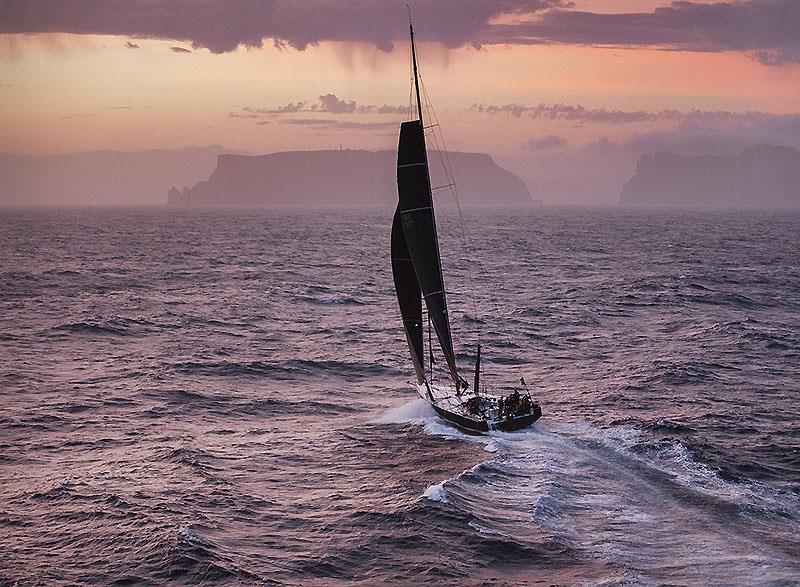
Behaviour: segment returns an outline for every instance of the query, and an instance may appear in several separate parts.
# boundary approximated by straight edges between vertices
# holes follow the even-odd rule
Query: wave
[[[252,361],[235,361],[201,362],[190,361],[164,365],[171,370],[184,374],[224,377],[243,377],[247,378],[268,377],[272,379],[293,381],[305,378],[341,378],[347,380],[356,380],[366,378],[396,377],[402,375],[399,370],[380,363],[352,362],[331,360],[290,359],[278,362]]]
[[[306,303],[314,305],[343,305],[362,306],[366,303],[349,296],[332,295],[323,297],[305,296],[300,296],[293,298],[293,301]]]
[[[718,292],[708,294],[688,296],[686,299],[687,302],[747,309],[755,309],[768,306],[763,302],[759,302],[748,296],[740,293]]]
[[[645,425],[645,429],[653,432],[664,433],[693,434],[697,431],[695,428],[678,422],[674,422],[664,418],[662,418],[653,423],[649,423]]]
[[[54,326],[48,331],[58,333],[67,333],[93,335],[128,336],[145,334],[153,331],[171,326],[164,324],[159,324],[147,319],[115,316],[117,317],[92,320],[69,322]]]
[[[641,382],[656,387],[661,385],[674,386],[688,385],[720,381],[725,378],[724,372],[739,370],[733,366],[691,360],[682,362],[658,359],[652,362],[650,371],[642,378]]]
[[[277,414],[307,417],[317,415],[327,415],[344,414],[358,412],[357,408],[346,402],[328,402],[316,400],[306,400],[290,401],[271,398],[253,400],[237,404],[235,408],[235,412],[251,415]]]
[[[326,401],[315,399],[290,399],[285,395],[276,395],[272,391],[269,397],[244,397],[226,393],[207,394],[179,389],[145,392],[148,398],[165,402],[170,411],[211,413],[225,417],[236,415],[267,417],[268,416],[290,416],[306,418],[316,416],[325,416],[357,413],[360,409],[347,401]],[[164,406],[150,407],[141,413],[142,417],[152,419],[164,418]]]
[[[104,325],[92,322],[74,322],[57,326],[52,329],[55,331],[61,331],[80,334],[88,334],[111,335],[124,336],[128,334],[124,328],[108,325]]]
[[[450,503],[450,500],[444,487],[445,480],[436,484],[430,486],[423,492],[422,497],[435,501],[443,503]]]
[[[240,584],[264,584],[265,580],[234,562],[234,554],[204,535],[212,529],[202,524],[185,524],[178,527],[165,542],[158,567],[152,578],[159,582],[167,583],[182,582],[189,584],[215,584],[229,582]]]
[[[735,481],[723,479],[714,468],[704,463],[681,441],[652,439],[650,432],[691,433],[679,424],[664,419],[652,425],[650,431],[626,427],[605,430],[587,422],[563,423],[512,434],[494,433],[483,439],[498,449],[492,458],[450,479],[429,486],[420,497],[460,511],[471,518],[470,526],[479,534],[515,537],[541,531],[553,537],[554,541],[585,560],[602,560],[641,571],[633,582],[645,582],[649,571],[640,566],[641,557],[667,561],[682,560],[685,568],[704,567],[706,578],[710,568],[722,583],[739,581],[741,576],[754,579],[759,568],[780,583],[799,569],[791,558],[777,559],[770,554],[775,535],[782,535],[787,546],[800,519],[800,496],[747,480]],[[663,535],[673,536],[668,544],[662,541]]]
[[[187,467],[204,478],[216,485],[224,485],[225,483],[221,478],[217,476],[223,468],[212,464],[217,459],[202,449],[186,447],[163,447],[156,452],[156,458],[159,460],[169,462]]]

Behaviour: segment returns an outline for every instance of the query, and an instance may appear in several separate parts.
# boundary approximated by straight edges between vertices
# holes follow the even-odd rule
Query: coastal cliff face
[[[172,188],[167,196],[170,205],[273,207],[391,207],[397,202],[395,172],[396,154],[391,151],[328,150],[283,152],[260,156],[220,155],[215,170],[208,179],[182,191]],[[469,207],[526,206],[532,203],[528,189],[517,176],[497,166],[489,155],[457,152],[449,154],[453,172],[458,180],[458,193],[461,204]],[[437,162],[431,160],[432,184],[434,188],[448,183]],[[441,190],[441,203],[446,206],[454,203],[446,190]]]
[[[623,188],[620,202],[628,205],[678,207],[775,207],[800,208],[800,151],[789,147],[777,147],[766,145],[760,145],[746,149],[738,156],[730,158],[717,156],[687,157],[668,152],[642,156],[637,165],[636,172]]]

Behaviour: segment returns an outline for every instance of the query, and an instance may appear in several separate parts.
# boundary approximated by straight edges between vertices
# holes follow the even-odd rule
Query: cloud
[[[755,111],[742,112],[720,111],[689,111],[669,110],[647,111],[642,110],[628,111],[597,109],[588,109],[580,105],[551,104],[523,105],[514,103],[499,106],[493,105],[475,104],[467,110],[472,112],[532,119],[561,120],[582,124],[617,125],[627,123],[665,123],[672,126],[671,130],[632,135],[631,139],[620,145],[638,150],[679,147],[694,145],[693,150],[711,149],[714,144],[729,143],[733,140],[746,145],[755,142],[800,146],[800,113],[781,115]],[[541,140],[541,148],[546,148],[559,137],[549,136],[529,142],[529,147],[535,150]],[[591,147],[603,150],[615,148],[607,139],[602,139]]]
[[[243,112],[228,112],[227,115],[228,118],[241,119],[258,119],[263,117],[263,115],[257,112],[250,111],[249,109],[243,109]]]
[[[388,114],[405,115],[409,113],[409,106],[399,106],[384,105],[380,106],[359,106],[359,112],[368,113]]]
[[[379,105],[362,105],[353,100],[347,100],[341,99],[334,94],[329,93],[319,96],[316,103],[311,104],[307,101],[291,102],[283,106],[254,108],[250,107],[244,107],[238,112],[228,112],[228,118],[261,118],[266,117],[273,118],[280,115],[306,112],[311,113],[328,113],[337,115],[346,114],[383,114],[402,115],[408,113],[408,107],[404,106]]]
[[[339,99],[333,94],[327,94],[325,95],[319,96],[320,111],[330,112],[334,114],[351,113],[355,112],[356,108],[356,104],[355,101],[347,101]]]
[[[176,53],[191,53],[192,51],[183,47],[177,46],[174,46],[170,47],[170,50]]]
[[[333,128],[343,130],[371,130],[396,129],[399,124],[392,122],[368,122],[346,121],[334,119],[285,119],[278,121],[282,124],[305,126],[309,126],[319,128]]]
[[[560,120],[572,121],[580,123],[593,123],[616,124],[682,119],[686,114],[675,110],[647,111],[628,111],[597,109],[588,109],[580,105],[550,104],[524,105],[513,103],[502,105],[488,105],[477,103],[470,106],[469,111],[494,115],[506,115],[516,118],[525,117],[535,119]]]
[[[800,62],[800,3],[796,0],[738,0],[706,4],[681,0],[647,13],[602,14],[589,12],[559,9],[546,12],[536,19],[492,28],[493,42],[520,44],[560,43],[588,45],[635,46],[650,46],[693,51],[738,51],[747,53],[765,65],[777,65]]]
[[[649,152],[672,151],[689,155],[718,154],[731,156],[754,144],[767,144],[800,148],[800,114],[776,115],[758,112],[737,113],[725,112],[698,112],[687,113],[685,118],[672,129],[664,131],[636,133],[624,140],[614,141],[604,137],[583,147],[584,152],[591,155],[638,154]]]
[[[137,44],[129,41],[125,43],[124,46],[129,49],[139,49],[140,47],[141,46]]]
[[[533,151],[539,151],[557,147],[562,147],[567,145],[567,140],[561,136],[553,135],[547,135],[537,139],[532,139],[528,141],[528,148]]]
[[[65,33],[123,35],[187,41],[195,48],[206,48],[215,54],[231,51],[240,46],[260,47],[265,39],[271,39],[276,46],[289,46],[302,50],[315,43],[330,41],[369,43],[384,50],[391,50],[394,42],[407,39],[407,13],[403,3],[392,0],[317,0],[313,1],[245,0],[108,0],[101,2],[90,0],[3,0],[3,31],[10,33],[60,32]],[[449,47],[480,43],[491,27],[490,22],[501,15],[528,13],[563,5],[561,0],[418,0],[414,5],[414,21],[418,23],[418,38],[423,41],[437,41]]]
[[[586,45],[645,46],[695,51],[743,51],[767,66],[800,62],[800,3],[796,0],[733,0],[710,3],[679,0],[650,12],[611,14],[574,10],[569,2],[558,0],[418,0],[414,5],[414,16],[420,41],[435,41],[447,47],[474,46],[494,44],[536,44],[559,43]],[[389,52],[395,42],[407,40],[405,5],[391,0],[321,0],[297,2],[268,0],[107,0],[99,4],[96,0],[4,0],[4,33],[45,33],[106,34],[185,41],[215,53],[231,52],[240,46],[261,47],[268,38],[278,47],[290,46],[299,50],[324,41],[367,43]]]
[[[294,113],[299,112],[303,110],[307,102],[303,101],[299,101],[295,103],[290,103],[284,106],[264,111],[263,109],[257,111],[260,113],[279,114],[290,113]],[[244,110],[250,110],[245,108]]]

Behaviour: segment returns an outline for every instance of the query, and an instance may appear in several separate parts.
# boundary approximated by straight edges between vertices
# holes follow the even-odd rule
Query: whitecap
[[[435,418],[436,414],[430,404],[422,399],[415,399],[399,406],[392,408],[373,421],[375,423],[419,423],[423,422],[427,419]]]
[[[432,501],[435,501],[443,503],[452,503],[443,485],[447,482],[446,480],[430,486],[423,492],[422,496]]]

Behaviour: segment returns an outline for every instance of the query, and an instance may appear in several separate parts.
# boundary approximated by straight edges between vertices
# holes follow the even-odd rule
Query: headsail
[[[403,321],[404,328],[418,382],[422,384],[425,380],[423,358],[424,354],[423,343],[421,292],[409,253],[402,225],[399,207],[395,213],[392,226],[391,241],[391,254],[394,283]]]
[[[402,123],[398,150],[397,177],[399,198],[398,209],[408,250],[420,289],[424,299],[452,378],[460,385],[461,381],[457,373],[449,322],[432,199],[423,126],[419,120]]]

